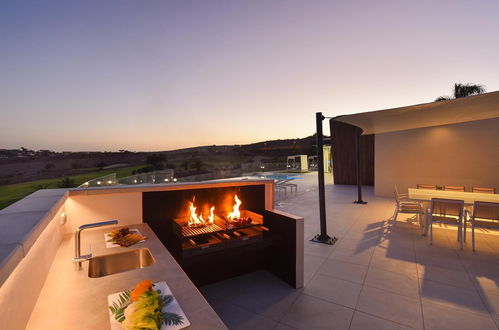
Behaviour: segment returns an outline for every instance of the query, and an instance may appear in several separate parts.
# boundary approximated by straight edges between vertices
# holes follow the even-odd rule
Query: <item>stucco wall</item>
[[[405,191],[410,187],[416,187],[417,183],[444,185],[465,185],[468,192],[474,186],[492,186],[499,190],[499,118],[427,128],[422,128],[390,133],[376,134],[375,141],[375,195],[393,197],[394,186],[396,183],[400,191]]]
[[[125,193],[115,193],[87,195],[76,195],[70,196],[66,202],[66,211],[68,223],[65,227],[66,233],[72,233],[80,226],[87,223],[91,223],[117,219],[120,225],[128,225],[142,223],[142,192],[127,192]]]

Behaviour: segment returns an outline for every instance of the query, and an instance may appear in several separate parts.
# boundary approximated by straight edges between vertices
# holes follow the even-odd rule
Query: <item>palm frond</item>
[[[183,317],[175,313],[163,312],[162,314],[164,322],[167,326],[177,326],[183,324]]]
[[[173,300],[173,296],[171,295],[160,295],[159,299],[162,307],[166,306],[172,302]]]
[[[438,97],[436,100],[435,98],[435,102],[446,101],[446,100],[450,100],[452,98],[445,96],[442,96]]]
[[[132,291],[128,290],[119,294],[117,301],[114,301],[110,307],[109,305],[109,309],[114,316],[114,317],[117,321],[121,323],[125,320],[124,311],[131,303],[130,296],[131,292]]]
[[[477,84],[473,84],[467,83],[465,84],[458,83],[454,84],[454,97],[457,98],[465,97],[484,93],[486,91],[485,86]]]

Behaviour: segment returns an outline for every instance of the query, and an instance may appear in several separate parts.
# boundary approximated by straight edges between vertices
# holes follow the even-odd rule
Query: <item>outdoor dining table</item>
[[[464,201],[465,206],[472,206],[475,201],[490,202],[499,203],[499,194],[478,193],[472,192],[444,191],[446,190],[432,190],[422,189],[408,188],[408,199],[419,202],[423,202],[425,211],[425,217],[424,215],[425,222],[424,226],[423,235],[427,234],[429,227],[429,213],[429,204],[432,198],[452,199]]]

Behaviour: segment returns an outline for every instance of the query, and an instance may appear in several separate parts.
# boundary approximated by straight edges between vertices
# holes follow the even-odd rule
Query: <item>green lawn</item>
[[[0,210],[11,204],[40,189],[57,188],[62,178],[54,178],[50,179],[47,179],[15,184],[0,186]],[[72,179],[77,186],[89,180],[116,172],[117,178],[119,178],[131,175],[133,170],[135,170],[144,167],[144,165],[138,165],[140,166],[135,166],[112,169],[98,171],[82,174],[67,176]]]

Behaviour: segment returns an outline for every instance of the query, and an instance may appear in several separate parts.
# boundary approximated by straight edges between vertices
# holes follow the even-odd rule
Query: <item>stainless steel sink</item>
[[[109,275],[136,269],[144,268],[155,264],[154,258],[147,247],[133,250],[94,257],[89,260],[89,265],[88,276],[92,278],[97,278]]]

